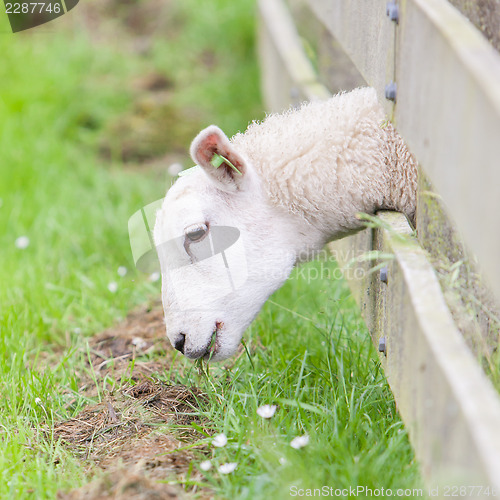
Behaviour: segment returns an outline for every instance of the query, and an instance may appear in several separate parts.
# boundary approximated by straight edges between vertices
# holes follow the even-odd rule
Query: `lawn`
[[[81,390],[80,374],[88,371],[88,343],[93,335],[123,319],[128,312],[159,297],[159,283],[134,270],[127,233],[127,219],[142,206],[163,196],[171,181],[165,172],[172,154],[187,167],[191,164],[185,153],[191,137],[201,127],[214,121],[231,135],[265,114],[258,94],[258,75],[254,52],[253,1],[167,2],[162,12],[167,33],[156,30],[146,49],[134,50],[145,34],[126,24],[132,7],[109,0],[98,13],[103,22],[96,26],[82,20],[97,3],[90,1],[45,28],[18,35],[8,34],[7,18],[0,16],[0,228],[1,259],[0,276],[0,448],[0,498],[56,498],[57,492],[74,489],[101,474],[97,466],[89,470],[78,455],[51,431],[54,424],[79,415],[85,406],[106,398],[106,391],[118,390],[120,385],[135,382],[122,377],[112,389],[96,378],[97,394],[90,396]],[[191,362],[168,351],[169,368],[153,373],[154,380],[197,387],[205,396],[197,401],[197,422],[188,440],[180,426],[170,424],[160,428],[179,438],[194,454],[188,467],[163,479],[181,485],[194,497],[212,494],[217,498],[288,498],[291,486],[303,488],[364,486],[409,489],[420,484],[418,468],[373,347],[343,281],[336,279],[307,279],[307,273],[298,272],[272,297],[245,336],[247,352],[229,364],[210,366],[202,376]],[[164,74],[166,91],[159,103],[157,94],[144,90],[144,74]],[[255,411],[263,404],[278,405],[271,419],[262,419]],[[224,447],[213,447],[211,436],[223,432],[229,440]],[[308,435],[308,444],[298,450],[290,446],[293,437]],[[217,467],[224,463],[237,463],[233,473],[222,474]],[[335,263],[310,263],[306,270],[324,266],[334,271]],[[212,464],[210,471],[202,471],[199,464],[208,459]],[[158,131],[171,139],[158,140]]]
[[[211,402],[204,413],[213,425],[213,433],[224,432],[229,441],[225,448],[212,448],[214,470],[222,463],[237,463],[238,467],[231,476],[223,477],[216,472],[207,474],[208,479],[224,498],[289,498],[291,486],[299,488],[320,488],[324,485],[340,489],[358,485],[374,488],[408,488],[418,484],[418,472],[405,430],[395,409],[394,402],[365,328],[360,319],[353,300],[341,281],[307,278],[318,275],[314,271],[335,275],[335,263],[316,262],[307,265],[305,270],[294,272],[285,286],[274,294],[246,335],[246,342],[252,357],[242,356],[229,370],[214,366],[205,387]],[[276,413],[269,421],[257,415],[257,408],[266,404],[277,405]],[[308,445],[300,449],[291,447],[292,439],[304,435],[310,436]]]

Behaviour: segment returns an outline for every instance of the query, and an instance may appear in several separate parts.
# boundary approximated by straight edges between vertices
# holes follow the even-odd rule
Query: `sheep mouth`
[[[206,361],[210,361],[211,358],[215,356],[220,348],[221,342],[221,330],[224,323],[217,321],[209,343],[207,347],[205,355],[203,357]]]

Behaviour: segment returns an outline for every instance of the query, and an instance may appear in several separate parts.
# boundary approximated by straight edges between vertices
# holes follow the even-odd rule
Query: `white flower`
[[[277,408],[277,406],[276,405],[272,405],[266,404],[267,405],[260,406],[257,410],[257,414],[261,417],[265,419],[270,419],[274,415]]]
[[[35,397],[35,404],[40,405],[42,404],[42,402],[41,398],[37,397],[36,399]]]
[[[110,282],[107,286],[108,290],[112,293],[116,293],[118,289],[118,284],[115,282]]]
[[[212,468],[212,464],[210,460],[207,460],[200,463],[200,469],[203,471],[207,471],[211,469]]]
[[[281,465],[285,465],[287,462],[286,458],[282,457],[279,458],[279,462]]]
[[[29,246],[30,242],[30,241],[29,237],[25,236],[20,236],[15,240],[15,244],[16,248],[21,249],[25,249]]]
[[[74,333],[78,335],[82,333],[82,329],[79,327],[75,327],[73,330]]]
[[[131,342],[133,345],[137,347],[137,349],[142,350],[147,346],[147,343],[143,338],[139,337],[134,337]]]
[[[117,270],[117,273],[120,277],[124,277],[127,273],[128,271],[126,267],[124,266],[119,266]]]
[[[160,279],[161,275],[159,272],[155,271],[149,277],[149,281],[152,282],[156,282]]]
[[[174,177],[178,175],[183,169],[183,166],[179,163],[173,163],[167,169],[170,176]]]
[[[213,446],[218,447],[224,447],[227,443],[228,441],[226,436],[224,433],[220,433],[213,437],[212,444]]]
[[[226,463],[219,466],[218,471],[222,474],[229,474],[233,472],[237,467],[238,464],[236,463]]]
[[[295,437],[290,443],[290,446],[295,449],[299,449],[306,446],[309,442],[309,437],[306,433],[306,435],[300,436]]]

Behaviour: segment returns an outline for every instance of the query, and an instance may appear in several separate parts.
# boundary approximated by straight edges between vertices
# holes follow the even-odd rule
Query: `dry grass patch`
[[[109,499],[118,500],[171,500],[175,498],[182,498],[182,492],[180,488],[172,485],[157,483],[145,476],[142,470],[137,470],[119,469],[83,487],[68,493],[60,493],[57,497],[61,500],[105,500]]]
[[[196,471],[191,475],[191,463],[195,458],[195,450],[203,451],[206,445],[191,446],[205,436],[192,426],[203,429],[205,423],[199,413],[199,405],[206,397],[198,388],[166,383],[155,379],[155,374],[168,370],[172,358],[171,349],[166,339],[161,306],[133,311],[122,323],[99,334],[89,340],[88,365],[81,375],[82,385],[79,392],[89,397],[100,396],[100,402],[88,405],[73,418],[57,423],[47,432],[66,446],[82,461],[82,465],[92,474],[97,473],[96,480],[75,491],[59,496],[64,499],[135,498],[171,498],[185,491],[178,485],[172,487],[168,482],[183,483],[188,477],[193,483],[201,479]],[[99,391],[105,380],[114,381],[115,387],[108,391]],[[99,471],[105,471],[104,476],[100,477]]]

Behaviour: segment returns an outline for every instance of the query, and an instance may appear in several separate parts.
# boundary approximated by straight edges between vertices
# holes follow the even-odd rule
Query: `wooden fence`
[[[488,287],[500,298],[500,231],[496,231],[500,200],[500,57],[478,30],[445,0],[289,0],[259,0],[259,53],[262,70],[262,86],[268,109],[275,112],[304,100],[327,98],[331,93],[363,84],[374,86],[387,113],[421,164],[416,239],[402,214],[380,213],[381,227],[366,230],[331,246],[341,264],[365,252],[376,250],[393,255],[380,274],[368,272],[373,263],[361,261],[366,271],[363,278],[349,281],[380,355],[384,368],[428,486],[475,485],[493,488],[500,497],[500,398],[476,359],[493,365],[500,324],[497,302]],[[489,498],[488,490],[468,489],[461,498]]]

